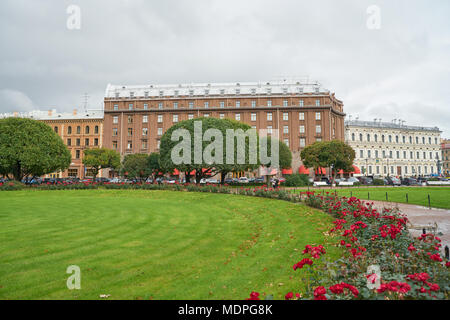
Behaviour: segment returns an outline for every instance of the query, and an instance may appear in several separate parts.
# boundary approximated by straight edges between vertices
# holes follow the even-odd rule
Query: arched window
[[[352,141],[355,141],[355,135],[356,134],[352,133]]]
[[[382,135],[382,140],[383,144],[385,141],[385,137],[386,136]]]
[[[77,134],[81,134],[81,127],[79,126],[77,126],[77,133],[76,131]]]
[[[68,129],[67,133],[70,134],[72,133],[72,127],[70,126],[68,126]]]
[[[392,143],[392,137],[393,136],[389,135],[389,143]]]
[[[361,133],[359,136],[360,141],[363,141],[363,136]]]
[[[85,128],[85,134],[89,134],[90,132],[90,128],[91,127],[87,126]]]
[[[374,136],[375,142],[378,142],[378,137],[376,133]]]
[[[412,144],[412,138],[413,137],[409,136],[409,143]]]
[[[58,128],[56,125],[54,128],[54,132],[57,133],[58,133]]]
[[[97,134],[99,133],[99,127],[97,126],[95,126],[94,133]]]
[[[370,142],[370,134],[367,134],[367,141]]]

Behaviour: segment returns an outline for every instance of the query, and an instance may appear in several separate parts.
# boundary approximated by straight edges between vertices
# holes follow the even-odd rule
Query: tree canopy
[[[67,169],[70,165],[71,161],[71,153],[64,144],[61,138],[46,124],[32,119],[14,118],[0,119],[0,173],[4,175],[12,175],[15,179],[20,181],[27,176],[41,176],[45,174]]]
[[[301,157],[303,164],[307,167],[313,167],[314,169],[332,167],[333,169],[333,177],[334,179],[338,171],[343,170],[348,172],[352,170],[352,166],[355,156],[355,152],[349,145],[342,141],[338,140],[334,140],[330,141],[316,142],[302,150]]]
[[[95,148],[93,149],[86,149],[84,152],[83,164],[88,168],[92,170],[94,177],[94,181],[97,177],[99,170],[108,168],[115,169],[120,168],[120,156],[117,151],[105,148]]]
[[[141,180],[146,179],[153,174],[149,166],[149,156],[146,154],[129,154],[124,157],[122,164],[122,170],[123,174],[129,178],[139,179]]]

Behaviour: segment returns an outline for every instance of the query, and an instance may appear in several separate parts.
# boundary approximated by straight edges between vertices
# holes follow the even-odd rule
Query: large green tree
[[[11,176],[20,181],[27,176],[38,176],[69,168],[71,161],[71,154],[59,136],[46,124],[35,120],[19,118],[9,118],[0,120],[0,174]]]
[[[147,159],[147,167],[154,179],[158,176],[160,172],[164,172],[164,170],[161,166],[160,161],[160,154],[156,152],[154,152],[150,154]]]
[[[143,180],[147,179],[152,173],[148,165],[149,163],[149,156],[146,154],[130,154],[125,156],[122,162],[122,170],[123,174],[127,176],[128,178],[132,178],[136,179]]]
[[[195,179],[198,184],[202,178],[210,174],[214,175],[221,172],[222,179],[228,172],[235,171],[243,171],[248,169],[257,164],[258,160],[256,151],[251,153],[248,147],[250,139],[245,134],[250,127],[242,123],[230,120],[213,118],[198,118],[184,121],[183,121],[169,128],[161,139],[160,150],[161,157],[160,164],[167,172],[176,169],[186,174],[186,182],[190,182],[190,176],[191,172],[195,171]],[[174,162],[173,157],[173,152],[177,155],[189,157],[189,161],[181,163]],[[185,147],[181,148],[185,139],[178,134],[184,133],[190,137],[190,143]],[[227,130],[231,130],[236,136],[227,143]],[[238,140],[244,142],[245,148],[238,149]],[[200,132],[195,133],[195,126],[201,124],[201,128]],[[232,161],[227,161],[227,155],[231,155]],[[255,131],[255,139],[257,142],[257,136]],[[204,157],[210,155],[210,159]],[[227,153],[227,149],[232,150]],[[198,150],[195,149],[197,144]]]
[[[332,167],[333,182],[339,170],[350,171],[355,157],[355,152],[349,145],[342,141],[338,140],[333,140],[331,141],[316,142],[302,150],[301,155],[303,163],[306,167],[313,167],[316,171],[320,168],[325,168]],[[318,175],[322,175],[321,169]]]
[[[270,162],[274,158],[272,154],[274,150],[272,150],[272,146],[274,138],[270,136],[260,138],[262,145],[267,145],[267,156],[270,161],[263,166],[268,167],[275,167],[279,170],[291,168],[292,164],[292,154],[288,146],[282,141],[278,140],[278,164]],[[261,159],[260,161],[262,164],[263,162]]]
[[[86,167],[91,169],[93,173],[93,177],[94,181],[95,181],[99,171],[106,168],[115,169],[120,168],[120,156],[117,151],[105,148],[96,148],[94,149],[85,149],[84,154],[83,163]]]

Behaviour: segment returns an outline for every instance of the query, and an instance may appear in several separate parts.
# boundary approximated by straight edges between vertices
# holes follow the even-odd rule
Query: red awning
[[[283,169],[282,172],[283,175],[292,175],[293,171],[291,168],[289,169]]]
[[[172,174],[172,175],[177,176],[181,173],[176,169],[175,168]]]
[[[353,165],[352,164],[353,170],[351,173],[357,174],[361,174],[361,172],[359,168],[357,166]]]
[[[203,168],[202,171],[204,173],[207,175],[209,175],[210,177],[211,173],[212,172],[210,172],[205,173],[206,172],[208,169]],[[190,176],[195,176],[196,172],[196,170],[194,170],[190,172]]]
[[[304,174],[309,175],[310,173],[309,169],[305,168],[306,167],[302,165],[299,169],[299,172],[300,174]]]
[[[322,175],[326,174],[326,170],[323,168],[318,168],[315,172],[315,174],[322,174]]]

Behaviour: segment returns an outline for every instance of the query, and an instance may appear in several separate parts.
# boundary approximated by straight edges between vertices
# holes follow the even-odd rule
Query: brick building
[[[450,140],[446,139],[448,140],[442,140],[441,145],[442,160],[441,169],[441,173],[445,176],[449,177],[450,175]]]
[[[257,129],[278,130],[280,139],[288,145],[293,153],[293,170],[297,171],[301,165],[299,152],[305,147],[316,141],[337,139],[344,141],[344,118],[343,103],[335,97],[335,94],[324,88],[317,82],[297,80],[271,82],[226,83],[163,85],[143,85],[135,86],[107,85],[104,102],[104,147],[118,150],[122,156],[133,153],[149,153],[159,151],[159,140],[166,130],[179,121],[201,117],[229,118],[244,122]]]

